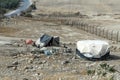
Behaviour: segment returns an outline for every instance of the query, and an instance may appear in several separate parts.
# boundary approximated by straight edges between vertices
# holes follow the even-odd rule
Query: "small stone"
[[[64,49],[65,48],[69,48],[65,45],[67,44],[63,44]]]
[[[12,65],[8,65],[10,66],[7,66],[7,68],[11,68],[15,66]]]
[[[60,64],[66,64],[70,63],[67,59],[66,61],[64,61]]]
[[[50,56],[48,56],[47,59],[50,59]]]
[[[13,56],[13,60],[14,59],[18,58],[18,56]]]
[[[33,67],[31,66],[26,66],[25,65],[24,70],[29,69],[33,69]]]
[[[71,59],[74,60],[76,59],[76,56],[75,56]]]
[[[13,46],[17,46],[17,48],[19,44],[18,43],[14,43]]]
[[[72,45],[72,43],[69,43],[69,45]]]
[[[112,44],[115,44],[117,42],[113,41],[112,40]]]
[[[17,70],[17,66],[15,66],[14,65],[13,70]]]
[[[40,64],[42,64],[42,62],[37,63]]]
[[[76,70],[72,70],[71,73],[76,74],[80,73]]]
[[[16,61],[11,64],[13,65],[18,65],[19,64],[18,61]]]
[[[27,62],[31,64],[33,63],[33,59],[31,59]]]
[[[29,80],[27,78],[23,78],[23,80]]]
[[[23,44],[18,44],[18,47],[23,47]]]
[[[33,58],[34,59],[40,58],[40,55],[34,55]]]
[[[37,75],[40,75],[40,73],[37,73]]]
[[[44,60],[42,62],[43,64],[47,62],[48,61]]]

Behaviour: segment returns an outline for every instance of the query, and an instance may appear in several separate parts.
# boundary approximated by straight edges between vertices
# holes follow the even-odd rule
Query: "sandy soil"
[[[75,4],[67,11],[70,5],[68,5],[69,0],[64,0],[67,2],[64,2],[64,7],[62,1],[55,1],[53,0],[53,4],[48,2],[52,2],[47,0],[41,1],[38,0],[37,5],[37,10],[31,14],[34,14],[34,18],[30,18],[20,17],[14,18],[9,21],[3,20],[2,24],[0,21],[0,42],[7,42],[7,46],[6,44],[0,44],[0,80],[94,80],[106,80],[110,79],[111,74],[108,74],[108,77],[102,77],[98,79],[97,76],[91,76],[87,74],[87,69],[88,67],[94,69],[96,69],[100,64],[105,62],[106,63],[110,65],[114,65],[116,70],[120,71],[120,51],[119,53],[120,48],[118,46],[119,50],[118,51],[114,50],[112,51],[111,49],[111,55],[108,59],[101,61],[93,61],[85,60],[76,56],[75,51],[76,46],[76,42],[80,40],[95,39],[105,40],[105,41],[109,42],[111,47],[113,48],[117,48],[112,46],[114,45],[119,45],[117,42],[117,44],[113,41],[105,39],[95,35],[96,34],[91,34],[75,27],[70,25],[63,25],[63,24],[59,22],[58,18],[54,21],[55,17],[53,17],[54,19],[49,21],[49,17],[45,17],[44,19],[40,18],[39,14],[46,14],[55,12],[63,11],[63,14],[70,11],[77,12],[79,8],[77,3],[81,3],[77,0],[73,1],[70,1]],[[49,56],[42,53],[33,54],[31,51],[32,49],[36,48],[30,45],[26,45],[23,40],[29,39],[36,40],[45,33],[54,36],[58,36],[60,37],[60,41],[61,43],[65,43],[68,48],[72,48],[73,52],[69,53],[65,53],[65,52],[53,54]],[[102,16],[97,16],[93,17],[89,16],[90,22],[94,22],[98,24],[102,24],[105,26],[111,25],[111,29],[113,29],[113,25],[116,24],[119,26],[119,20],[117,21],[116,22],[113,18],[115,17],[119,17],[119,15],[112,15],[112,19],[110,17]],[[104,9],[99,9],[106,12],[106,11],[110,12],[106,10],[108,7],[111,12],[111,10],[110,6],[106,5],[105,4],[108,4],[106,0],[104,3],[103,0],[99,0],[94,3],[94,5],[98,3],[100,4],[98,5],[103,5],[102,2],[106,6],[103,6]],[[90,5],[91,7],[90,9],[86,7],[83,5],[84,8],[82,11],[88,14],[91,10],[92,8],[93,12],[97,11],[95,7]],[[120,74],[117,72],[113,74],[115,80],[119,80],[120,78]],[[117,4],[118,0],[117,0],[112,4]],[[84,5],[86,1],[81,0]],[[62,47],[57,47],[60,49],[65,49]],[[86,5],[91,4],[89,1]],[[84,11],[90,10],[87,12]],[[77,8],[75,6],[76,4]],[[69,16],[68,19],[69,21]]]

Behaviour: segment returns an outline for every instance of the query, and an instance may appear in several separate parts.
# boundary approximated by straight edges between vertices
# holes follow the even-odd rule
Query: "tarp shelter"
[[[83,58],[90,59],[105,59],[109,56],[110,50],[109,51],[110,46],[109,45],[106,41],[96,40],[84,40],[82,41],[78,41],[77,43],[77,47],[76,52],[78,55],[79,56]]]
[[[60,45],[60,41],[59,43],[60,40],[59,37],[55,36],[52,36],[45,34],[41,36],[35,43],[36,46],[39,47],[53,46],[59,46]]]

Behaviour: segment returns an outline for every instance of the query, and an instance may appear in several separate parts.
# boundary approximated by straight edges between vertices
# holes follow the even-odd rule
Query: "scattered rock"
[[[18,65],[19,63],[20,62],[16,61],[11,64],[13,65]]]
[[[9,68],[11,68],[16,66],[10,65],[6,67]]]
[[[77,59],[75,55],[72,59],[73,60]]]
[[[64,61],[60,64],[67,64],[71,62],[67,60],[65,61]]]
[[[28,80],[30,79],[24,78],[22,79],[24,80]]]
[[[6,67],[9,68],[14,68],[12,69],[16,70],[19,63],[17,62],[19,61],[16,61],[14,62],[10,65]]]
[[[46,60],[43,60],[42,63],[43,64],[47,62]]]
[[[33,59],[29,59],[31,60],[28,60],[28,63],[32,64],[33,63]]]
[[[47,59],[50,59],[50,56],[48,56]]]
[[[71,72],[72,74],[76,74],[80,73],[80,72],[76,70],[72,70]]]
[[[26,66],[25,65],[24,70],[29,69],[33,69],[33,66]]]
[[[17,66],[15,66],[14,65],[13,70],[17,70]]]
[[[66,53],[72,53],[74,51],[70,48],[69,47],[66,51]]]

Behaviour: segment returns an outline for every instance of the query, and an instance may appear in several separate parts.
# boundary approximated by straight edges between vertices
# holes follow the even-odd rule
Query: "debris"
[[[45,50],[44,53],[46,55],[51,55],[52,54],[52,50]]]
[[[60,46],[60,38],[58,36],[54,36],[53,38],[52,45],[55,46]]]
[[[77,47],[76,52],[78,55],[79,56],[83,58],[90,59],[105,59],[109,56],[110,50],[109,49],[110,47],[108,43],[104,41],[98,40],[84,40],[82,41],[78,41],[77,43]]]
[[[38,49],[40,48],[33,48],[31,51],[31,53],[36,54],[44,53],[45,49],[46,50],[48,49],[45,47],[41,47],[43,48]]]
[[[67,60],[66,60],[61,63],[62,64],[66,64],[71,63]]]
[[[59,37],[56,36],[52,37],[54,36],[50,36],[46,34],[43,35],[43,36],[38,39],[35,43],[36,46],[40,48],[42,47],[51,46],[59,46],[60,45],[60,41],[59,43],[60,40]]]
[[[53,53],[55,54],[59,53],[60,49],[59,47],[53,47],[52,50]]]
[[[42,52],[43,52],[48,49],[45,47],[44,47],[39,50]]]
[[[29,39],[28,39],[24,41],[26,42],[24,43],[29,44],[33,44],[33,40]]]

